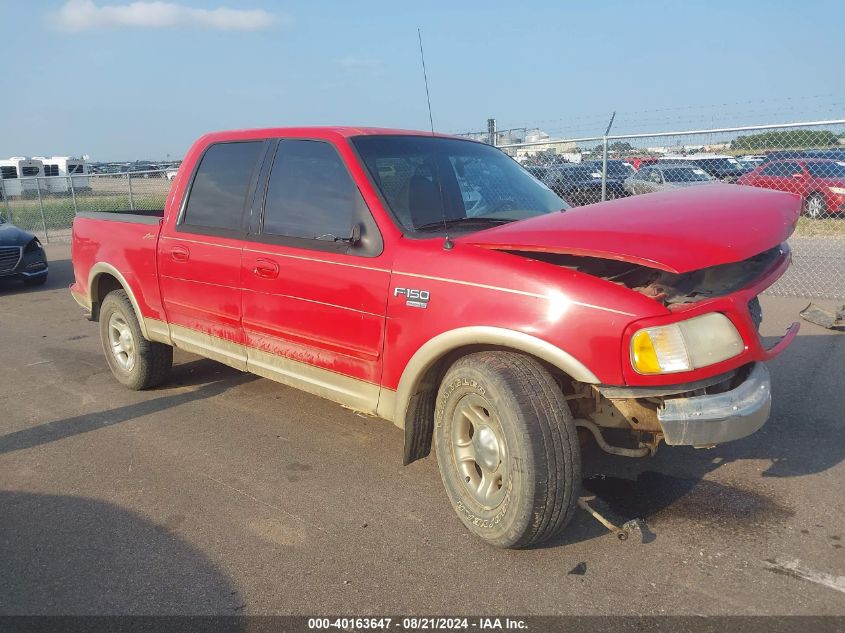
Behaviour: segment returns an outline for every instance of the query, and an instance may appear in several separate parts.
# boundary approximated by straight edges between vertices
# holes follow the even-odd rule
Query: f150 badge
[[[396,287],[394,290],[394,297],[403,296],[406,298],[406,306],[426,309],[430,298],[430,291],[424,290]]]

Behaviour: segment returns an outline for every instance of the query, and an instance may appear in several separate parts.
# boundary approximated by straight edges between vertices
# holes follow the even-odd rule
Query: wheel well
[[[447,371],[458,359],[471,354],[484,351],[503,351],[521,354],[531,357],[542,365],[556,380],[564,393],[572,392],[573,379],[559,368],[532,354],[510,347],[487,344],[476,344],[463,346],[449,351],[435,361],[424,371],[416,389],[410,397],[404,423],[405,434],[404,453],[404,463],[407,465],[430,454],[432,443],[434,416],[439,385]]]
[[[93,280],[91,291],[91,310],[92,320],[96,321],[99,320],[99,311],[103,300],[111,291],[124,289],[119,280],[114,276],[108,273],[101,273]]]

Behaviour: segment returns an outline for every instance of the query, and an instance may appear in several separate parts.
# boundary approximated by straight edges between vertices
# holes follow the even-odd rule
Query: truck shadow
[[[149,392],[158,396],[153,398],[99,412],[89,413],[49,422],[0,436],[0,455],[11,452],[35,447],[64,439],[76,435],[118,424],[144,416],[164,411],[174,407],[218,395],[238,385],[257,380],[257,376],[239,372],[209,360],[202,359],[182,364],[175,365],[168,385],[160,390]],[[195,386],[199,387],[189,391],[183,391],[184,387]]]
[[[243,607],[241,597],[230,579],[201,552],[178,536],[176,529],[186,518],[179,516],[167,517],[162,524],[154,523],[131,511],[109,503],[87,498],[6,491],[0,491],[0,555],[4,572],[0,577],[0,615],[60,615],[131,614],[136,615],[235,614]],[[227,618],[223,623],[227,631],[242,630],[242,623]]]
[[[592,443],[583,450],[583,495],[594,496],[591,505],[618,525],[635,518],[643,520],[648,527],[660,527],[686,521],[728,533],[746,530],[756,532],[772,529],[794,514],[794,509],[780,498],[778,485],[762,480],[806,476],[827,471],[845,459],[841,418],[845,405],[845,392],[842,388],[841,369],[845,364],[845,336],[832,332],[799,336],[784,354],[770,363],[774,398],[772,417],[761,430],[747,438],[708,449],[661,446],[655,458],[629,459],[606,455]],[[585,513],[579,511],[571,526],[546,546],[557,546],[601,536],[608,532]],[[749,476],[748,468],[734,481],[733,470],[717,475],[726,466],[750,461],[759,462],[760,476]],[[648,529],[642,540],[647,543],[655,537]]]

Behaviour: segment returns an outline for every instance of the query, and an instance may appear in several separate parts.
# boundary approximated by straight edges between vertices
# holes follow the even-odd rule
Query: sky
[[[608,0],[492,2],[428,0],[424,2],[217,0],[210,1],[44,0],[29,2],[0,1],[0,48],[4,56],[0,105],[0,155],[89,155],[92,160],[179,159],[198,136],[211,130],[288,125],[361,125],[426,129],[429,122],[416,30],[422,31],[435,129],[446,133],[484,130],[488,116],[496,118],[499,128],[537,126],[556,135],[602,134],[612,111],[618,112],[613,131],[623,133],[845,117],[845,55],[840,34],[845,22],[845,3],[840,0],[771,1],[689,0],[674,2]]]

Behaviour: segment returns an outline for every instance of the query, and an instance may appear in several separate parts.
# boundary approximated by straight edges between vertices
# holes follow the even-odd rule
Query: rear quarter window
[[[203,155],[190,189],[182,223],[188,231],[192,226],[207,228],[240,230],[245,199],[250,186],[251,177],[262,154],[264,141],[248,141],[215,144],[210,146]]]

